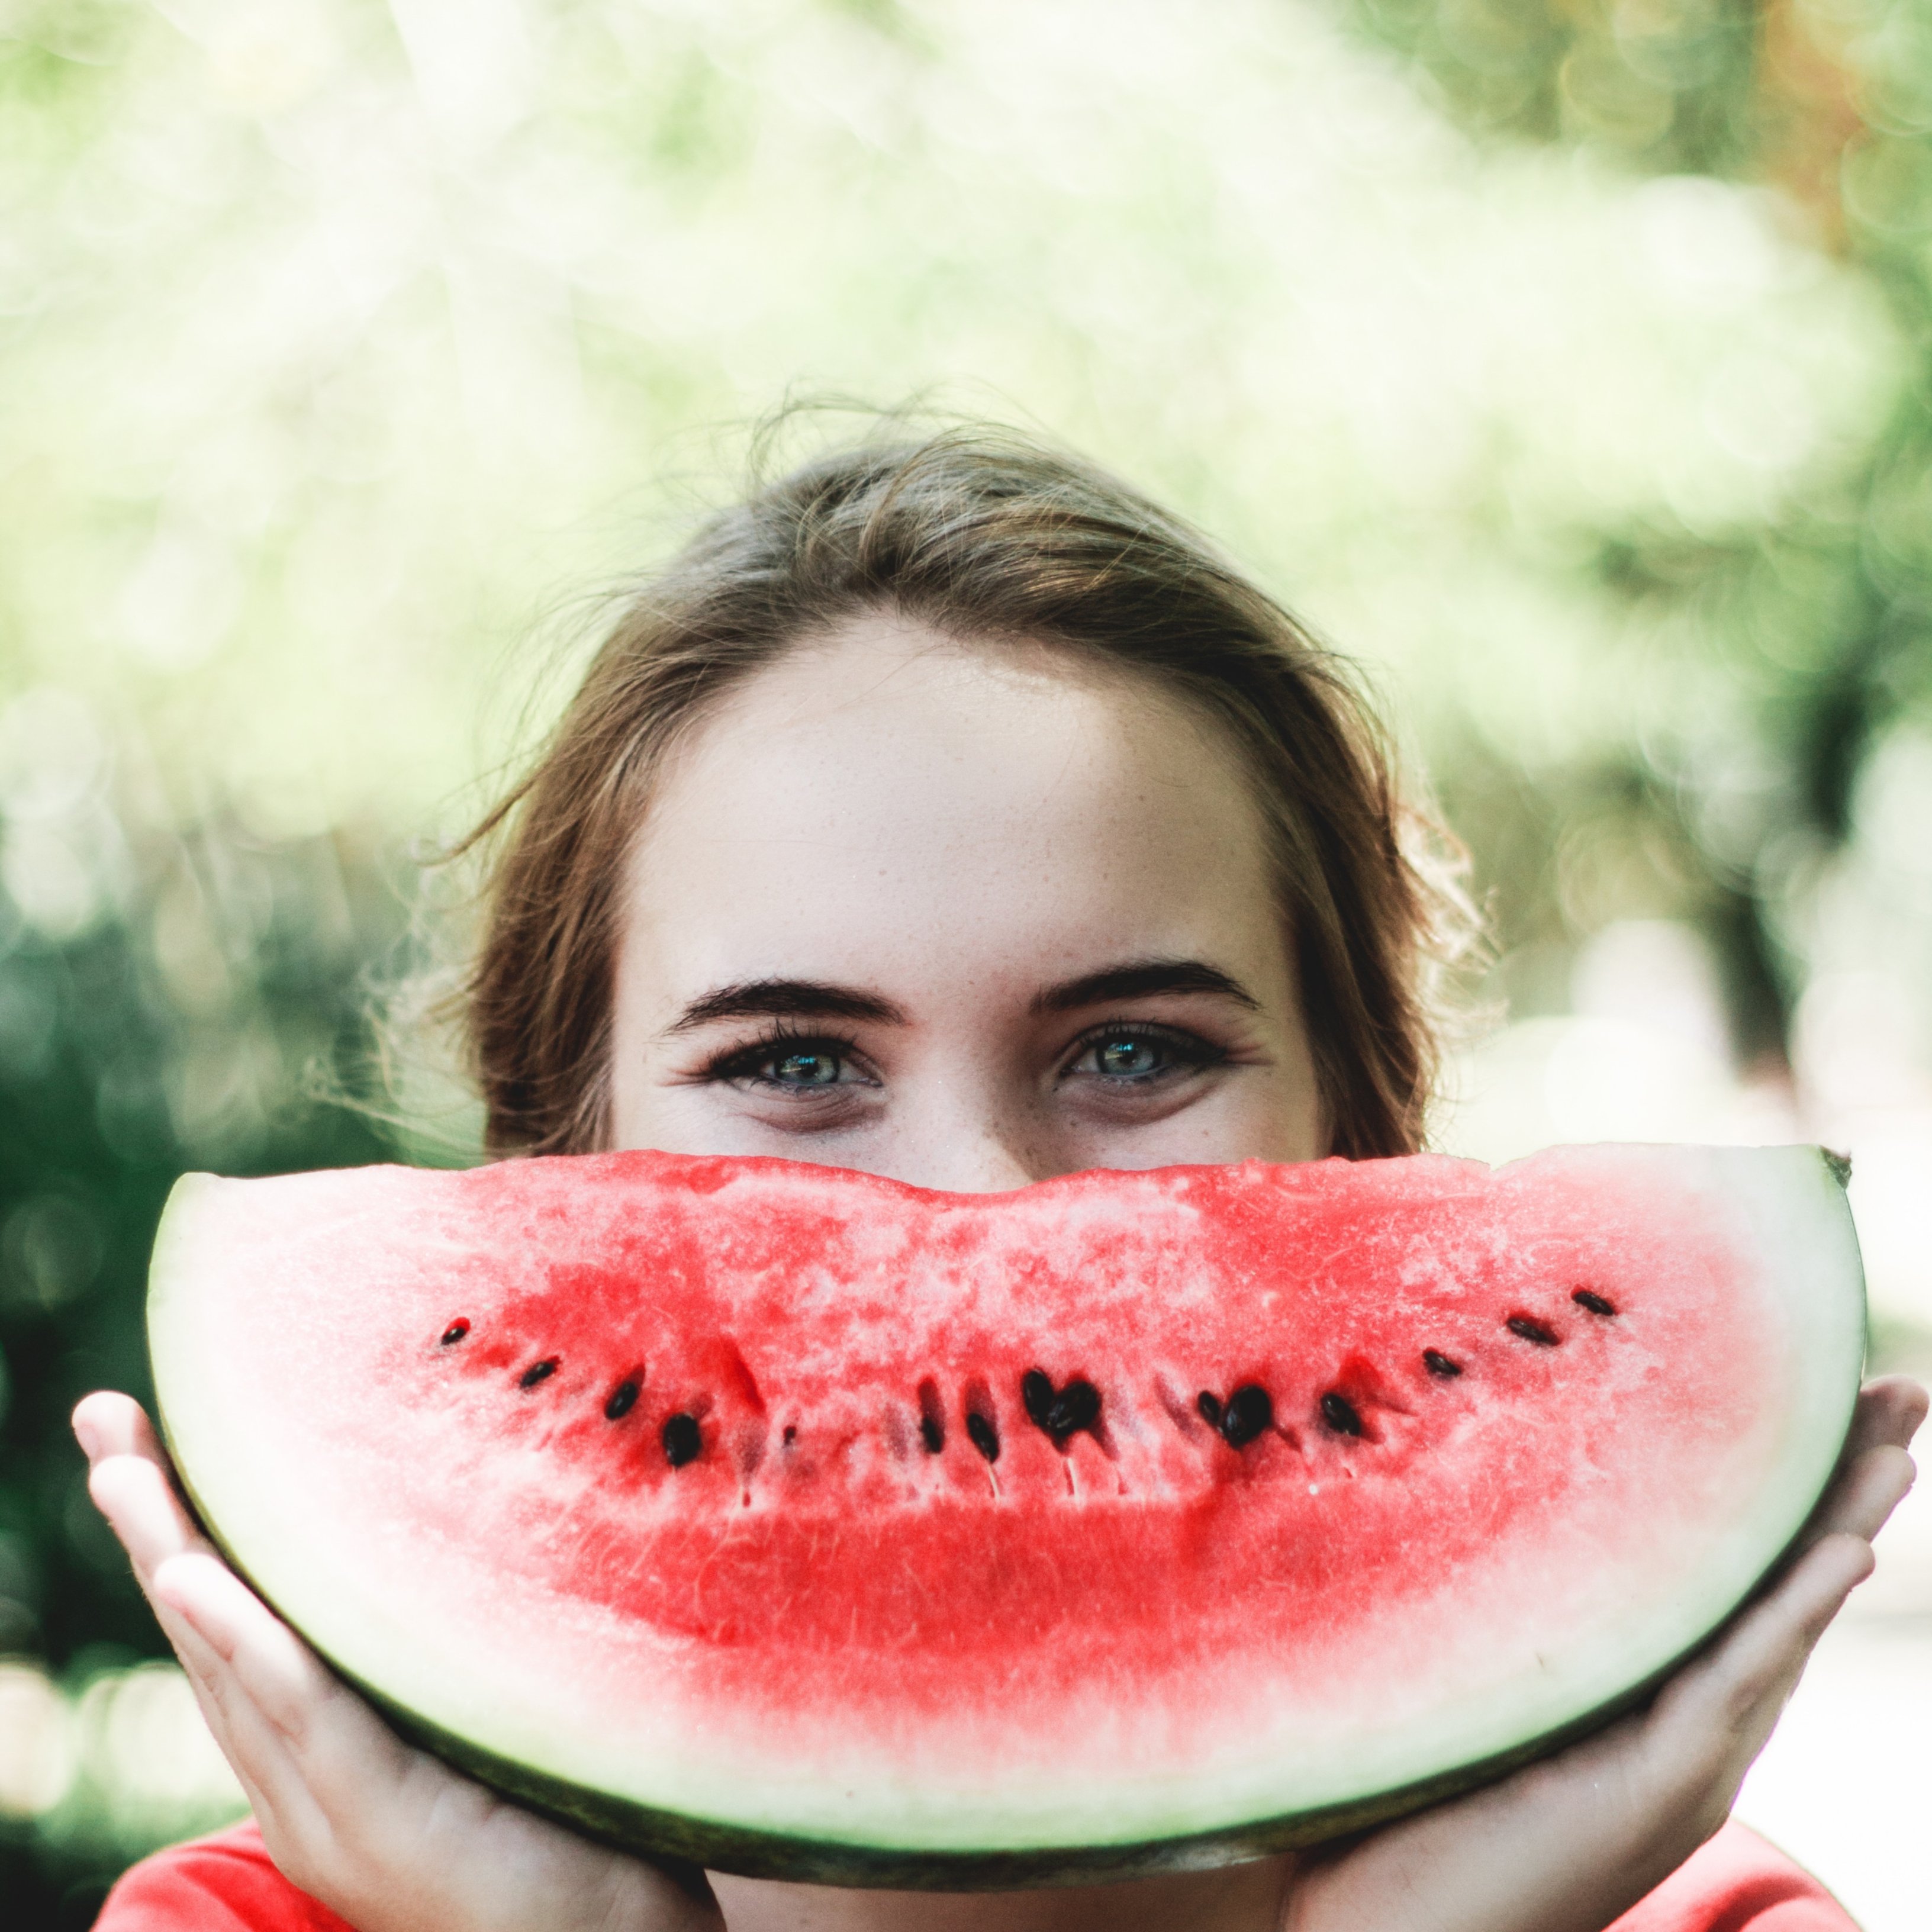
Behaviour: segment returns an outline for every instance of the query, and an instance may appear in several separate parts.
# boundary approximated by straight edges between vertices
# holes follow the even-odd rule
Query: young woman
[[[495,1153],[636,1147],[828,1162],[942,1189],[994,1191],[1082,1168],[1399,1154],[1418,1147],[1433,1065],[1429,971],[1453,921],[1343,671],[1186,527],[1091,469],[1012,439],[963,434],[838,455],[770,484],[713,523],[625,609],[542,762],[484,830],[500,853],[468,1018]],[[1815,1883],[1726,1819],[1732,1796],[1823,1628],[1873,1562],[1868,1542],[1906,1486],[1923,1392],[1894,1381],[1866,1390],[1844,1466],[1802,1557],[1640,1714],[1504,1782],[1324,1853],[1112,1886],[995,1895],[918,1895],[792,1886],[714,1874],[706,1887],[610,1852],[500,1802],[401,1743],[226,1570],[182,1512],[146,1420],[124,1396],[90,1396],[76,1415],[93,1484],[254,1806],[254,1822],[137,1867],[108,1901],[104,1931],[354,1926],[360,1932],[1598,1932],[1632,1908],[1626,1931],[1840,1932],[1851,1923]]]

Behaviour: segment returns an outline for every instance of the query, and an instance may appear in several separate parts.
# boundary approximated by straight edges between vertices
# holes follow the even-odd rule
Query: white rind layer
[[[738,1751],[714,1753],[674,1708],[618,1733],[560,1726],[556,1708],[472,1658],[388,1587],[377,1565],[362,1570],[309,1537],[295,1470],[272,1443],[236,1456],[248,1430],[222,1370],[225,1302],[208,1286],[223,1280],[236,1222],[272,1213],[327,1230],[330,1176],[240,1183],[190,1175],[176,1188],[156,1241],[148,1317],[156,1387],[170,1448],[201,1510],[260,1588],[344,1673],[484,1753],[567,1784],[734,1829],[870,1851],[1013,1853],[1188,1838],[1348,1804],[1420,1783],[1564,1730],[1644,1684],[1701,1642],[1744,1599],[1800,1530],[1832,1472],[1850,1418],[1864,1349],[1863,1276],[1844,1196],[1816,1148],[1616,1150],[1624,1158],[1658,1161],[1676,1189],[1696,1190],[1748,1255],[1771,1317],[1784,1325],[1790,1396],[1765,1442],[1760,1478],[1748,1504],[1711,1543],[1700,1564],[1664,1593],[1622,1607],[1611,1638],[1547,1658],[1504,1678],[1438,1684],[1433,1703],[1376,1727],[1287,1730],[1273,1724],[1262,1686],[1247,1743],[1213,1767],[1068,1778],[1021,1766],[977,1778],[928,1755],[919,1780],[862,1752],[793,1767],[780,1753],[750,1762]],[[1534,1158],[1545,1169],[1601,1160],[1610,1150],[1559,1149]]]

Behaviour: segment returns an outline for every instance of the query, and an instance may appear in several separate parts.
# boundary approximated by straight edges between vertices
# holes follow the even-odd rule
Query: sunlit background
[[[85,1494],[64,1415],[90,1386],[146,1387],[138,1314],[148,1237],[172,1177],[460,1152],[470,1117],[445,1104],[394,1127],[317,1096],[370,1090],[368,1000],[412,964],[417,854],[458,828],[556,699],[595,593],[648,563],[739,472],[752,419],[796,392],[984,411],[1069,440],[1190,512],[1371,673],[1472,854],[1496,926],[1489,1035],[1459,1066],[1438,1142],[1496,1158],[1562,1138],[1817,1139],[1852,1150],[1880,1364],[1932,1364],[1932,16],[1906,0],[0,0],[0,1893],[10,1928],[83,1927],[128,1858],[235,1813],[239,1800]],[[1828,1641],[1742,1805],[1879,1932],[1923,1932],[1932,1890],[1932,1497],[1887,1533],[1884,1570]]]

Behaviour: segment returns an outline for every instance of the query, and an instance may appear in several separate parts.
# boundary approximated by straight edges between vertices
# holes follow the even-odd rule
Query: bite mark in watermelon
[[[1829,1477],[1850,1418],[1863,1351],[1862,1277],[1842,1189],[1817,1150],[1562,1149],[1498,1170],[1441,1157],[1077,1174],[1003,1196],[946,1196],[814,1166],[633,1154],[513,1162],[455,1174],[382,1167],[250,1181],[184,1179],[157,1240],[149,1330],[165,1432],[208,1528],[268,1599],[406,1732],[508,1792],[624,1846],[759,1875],[946,1888],[1036,1883],[1236,1858],[1351,1830],[1490,1774],[1622,1707],[1726,1617],[1789,1545]]]

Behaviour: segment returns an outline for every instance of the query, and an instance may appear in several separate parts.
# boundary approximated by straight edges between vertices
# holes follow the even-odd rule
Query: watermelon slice
[[[1850,1417],[1863,1351],[1862,1273],[1841,1186],[1819,1150],[1559,1149],[1498,1170],[1443,1157],[1078,1174],[1003,1196],[948,1196],[810,1165],[628,1154],[514,1162],[460,1174],[380,1167],[259,1180],[184,1178],[157,1240],[149,1314],[156,1384],[172,1453],[209,1530],[268,1599],[408,1733],[502,1790],[616,1844],[744,1873],[850,1883],[998,1887],[1226,1862],[1353,1829],[1491,1775],[1623,1708],[1729,1615],[1786,1550],[1829,1478]]]

